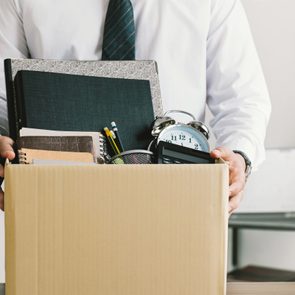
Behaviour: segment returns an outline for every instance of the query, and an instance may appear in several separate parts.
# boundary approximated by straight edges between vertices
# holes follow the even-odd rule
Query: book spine
[[[23,80],[22,71],[20,71],[15,75],[14,82],[15,100],[16,104],[16,108],[17,108],[16,112],[18,116],[17,125],[18,123],[17,129],[18,127],[17,131],[21,129],[24,126],[26,126],[26,117],[25,106],[24,91],[23,87],[24,85]]]
[[[17,112],[16,97],[13,84],[12,67],[11,65],[12,61],[11,59],[5,59],[4,62],[5,79],[6,83],[6,87],[7,107],[8,111],[9,127],[9,136],[14,140],[16,140],[17,136],[18,128],[18,117]]]
[[[15,141],[17,140],[19,128],[18,123],[18,117],[17,108],[16,97],[13,80],[12,69],[12,60],[10,59],[5,59],[4,62],[4,69],[5,75],[6,89],[7,109],[8,113],[9,131],[9,136]],[[12,160],[12,163],[18,163],[19,161],[18,157],[18,153],[16,152],[16,156],[14,160]],[[14,144],[14,149],[17,150],[16,149]]]

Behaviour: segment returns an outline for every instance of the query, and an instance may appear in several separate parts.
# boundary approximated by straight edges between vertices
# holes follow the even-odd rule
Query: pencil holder
[[[111,158],[110,163],[111,164],[152,164],[153,162],[153,154],[151,151],[143,150],[130,150],[121,153]]]

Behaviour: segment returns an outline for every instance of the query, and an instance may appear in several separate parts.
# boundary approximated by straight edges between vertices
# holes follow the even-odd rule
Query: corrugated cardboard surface
[[[83,294],[124,295],[178,295],[182,294],[195,295],[214,295],[225,294],[226,270],[227,228],[228,170],[225,164],[210,165],[99,165],[94,167],[76,166],[54,166],[8,165],[5,171],[6,190],[5,195],[6,259],[6,295],[79,295]]]

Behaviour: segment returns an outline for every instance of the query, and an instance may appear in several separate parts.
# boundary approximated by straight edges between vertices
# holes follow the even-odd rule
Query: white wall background
[[[262,63],[272,99],[273,111],[267,135],[266,144],[267,148],[286,148],[295,147],[295,63],[295,20],[294,16],[295,6],[295,0],[242,0],[246,9],[257,47]],[[243,231],[241,235],[240,246],[240,266],[252,264],[295,270],[295,232],[250,231]],[[4,282],[4,215],[1,211],[0,216],[0,282]],[[278,176],[277,181],[284,176]]]
[[[266,146],[271,148],[278,147],[295,147],[295,118],[294,114],[295,106],[295,93],[294,89],[295,85],[295,17],[294,19],[295,4],[295,0],[242,0],[247,13],[254,37],[255,41],[261,60],[265,74],[272,100],[273,110],[266,141]]]

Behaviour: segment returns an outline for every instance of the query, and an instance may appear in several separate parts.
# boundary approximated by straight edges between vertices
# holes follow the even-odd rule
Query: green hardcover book
[[[110,127],[112,121],[115,121],[118,127],[125,150],[142,148],[146,149],[151,139],[150,131],[151,125],[154,119],[154,114],[149,80],[138,80],[114,78],[95,77],[55,73],[32,71],[19,71],[15,77],[14,83],[16,92],[17,118],[19,128],[25,127],[56,130],[79,131],[102,131],[105,126]]]

